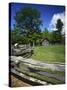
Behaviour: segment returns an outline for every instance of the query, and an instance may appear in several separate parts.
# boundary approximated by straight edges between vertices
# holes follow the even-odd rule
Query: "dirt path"
[[[29,86],[29,84],[22,81],[15,77],[16,76],[11,75],[11,87],[24,87],[28,86],[26,87],[31,86],[30,84]]]

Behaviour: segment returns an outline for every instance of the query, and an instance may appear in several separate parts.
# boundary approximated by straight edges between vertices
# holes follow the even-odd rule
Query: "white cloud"
[[[64,13],[60,13],[54,14],[50,22],[49,26],[50,30],[56,30],[56,24],[58,19],[62,19],[60,20],[62,21],[64,26],[63,25],[62,33],[64,33],[65,29],[64,30],[65,24],[65,13],[63,12]]]

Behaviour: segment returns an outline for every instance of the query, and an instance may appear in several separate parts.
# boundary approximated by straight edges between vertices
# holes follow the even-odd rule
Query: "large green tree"
[[[63,23],[60,18],[59,20],[58,18],[56,25],[57,30],[60,32],[62,31]]]
[[[63,26],[63,21],[62,23],[61,19],[58,19],[56,25],[57,31],[55,31],[56,37],[60,44],[62,41],[62,32],[61,34]]]
[[[58,19],[56,23],[56,30],[51,32],[50,37],[51,35],[51,43],[58,43],[58,44],[62,43],[63,37],[62,33],[63,23],[61,20],[62,19]]]
[[[40,33],[40,26],[41,24],[40,15],[39,11],[33,8],[27,7],[23,7],[25,8],[22,8],[16,12],[15,18],[14,16],[16,22],[15,26],[19,28],[19,30],[20,34],[25,35],[27,38],[27,40],[29,36],[34,35],[33,33],[38,33],[36,34]],[[33,38],[29,38],[31,39],[27,41],[31,41],[34,42]]]

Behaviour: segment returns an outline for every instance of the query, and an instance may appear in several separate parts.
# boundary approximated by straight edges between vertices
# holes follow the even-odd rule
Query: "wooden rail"
[[[17,47],[12,46],[11,49],[11,55],[17,55],[17,56],[26,54],[27,53],[31,55],[33,54],[33,50],[32,47],[29,47],[25,45],[26,46],[19,47],[21,46]]]
[[[11,75],[13,75],[20,80],[33,86],[39,86],[44,84],[34,81],[33,81],[27,78],[24,78],[24,77],[20,75],[21,74],[15,71],[11,71]]]

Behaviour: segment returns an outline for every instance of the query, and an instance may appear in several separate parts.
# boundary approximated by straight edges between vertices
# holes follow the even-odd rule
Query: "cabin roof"
[[[47,38],[43,38],[42,41],[46,40],[49,41],[49,39]]]

